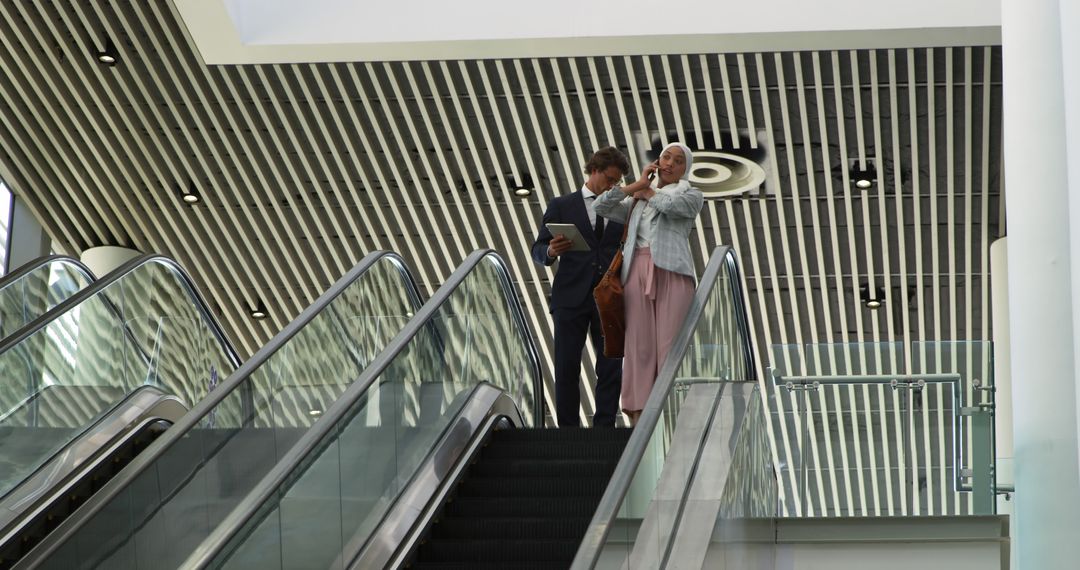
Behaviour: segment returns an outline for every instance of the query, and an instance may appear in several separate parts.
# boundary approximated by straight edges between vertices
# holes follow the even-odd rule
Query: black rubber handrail
[[[73,516],[66,520],[22,560],[16,568],[33,568],[43,561],[83,527],[114,498],[122,492],[172,446],[202,421],[205,416],[237,389],[247,385],[246,379],[325,309],[352,284],[383,258],[390,260],[402,275],[409,295],[418,307],[420,298],[416,282],[402,258],[394,252],[376,251],[367,255],[253,356],[198,403],[179,421],[132,461],[128,466],[91,497]]]

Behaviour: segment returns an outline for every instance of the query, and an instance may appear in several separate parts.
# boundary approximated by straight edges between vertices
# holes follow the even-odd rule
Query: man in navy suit
[[[622,359],[604,358],[601,325],[592,292],[612,261],[622,236],[623,225],[596,216],[593,206],[596,197],[620,182],[630,169],[628,158],[614,147],[606,147],[595,152],[583,169],[588,177],[580,191],[554,198],[545,212],[538,236],[530,251],[535,262],[548,266],[560,261],[551,289],[550,307],[554,325],[555,395],[557,421],[560,427],[579,426],[581,356],[587,335],[591,337],[596,354],[596,408],[593,422],[594,426],[614,426],[621,392]],[[572,242],[563,235],[553,236],[545,226],[549,223],[573,223],[589,247],[590,251],[569,251]]]

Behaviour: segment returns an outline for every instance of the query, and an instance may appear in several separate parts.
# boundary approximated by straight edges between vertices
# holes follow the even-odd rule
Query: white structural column
[[[141,252],[128,248],[116,246],[99,246],[83,250],[80,260],[98,277],[103,277],[125,263],[139,256]]]
[[[1067,172],[1070,202],[1070,221],[1072,261],[1074,270],[1073,287],[1073,299],[1080,299],[1080,226],[1080,66],[1080,38],[1076,32],[1080,27],[1080,6],[1076,1],[1062,0],[1060,6],[1060,28],[1062,36],[1062,63],[1066,120],[1066,159],[1068,166]],[[1076,330],[1080,330],[1080,305],[1073,305],[1073,325]],[[1077,409],[1080,410],[1080,359],[1078,359],[1075,377],[1077,384]],[[1074,353],[1080,355],[1080,335],[1074,335]],[[1080,417],[1078,417],[1078,440],[1080,440]]]
[[[1010,324],[1016,494],[1014,544],[1020,569],[1075,568],[1080,555],[1077,531],[1080,526],[1080,454],[1078,447],[1076,360],[1073,314],[1080,299],[1073,293],[1072,270],[1080,270],[1080,251],[1071,246],[1070,225],[1080,225],[1080,218],[1069,208],[1080,196],[1069,193],[1065,120],[1066,110],[1059,0],[1002,0],[1004,166],[1008,240]],[[1074,98],[1069,103],[1075,110],[1080,103]]]

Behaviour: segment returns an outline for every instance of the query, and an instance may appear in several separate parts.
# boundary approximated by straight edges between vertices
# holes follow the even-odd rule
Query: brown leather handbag
[[[627,236],[632,212],[638,200],[634,200],[627,217],[619,247],[609,267],[594,290],[593,294],[600,318],[604,342],[604,356],[610,358],[622,358],[624,354],[625,328],[624,290],[621,281],[621,268],[623,260],[623,249]]]

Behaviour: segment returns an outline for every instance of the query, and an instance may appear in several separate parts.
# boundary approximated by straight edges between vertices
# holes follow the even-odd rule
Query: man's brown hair
[[[586,164],[584,168],[584,174],[590,174],[596,171],[603,171],[613,166],[617,167],[625,177],[630,171],[630,166],[628,158],[620,151],[614,147],[610,146],[599,149],[595,152]]]

